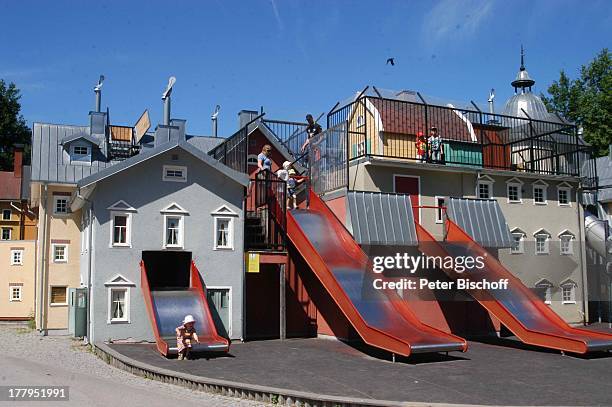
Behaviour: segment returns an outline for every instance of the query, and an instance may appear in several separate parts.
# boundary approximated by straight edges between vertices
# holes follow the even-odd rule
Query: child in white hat
[[[182,325],[176,328],[178,355],[179,360],[189,359],[189,354],[191,350],[193,343],[198,343],[199,341],[198,336],[194,327],[195,321],[194,317],[191,315],[186,315]]]

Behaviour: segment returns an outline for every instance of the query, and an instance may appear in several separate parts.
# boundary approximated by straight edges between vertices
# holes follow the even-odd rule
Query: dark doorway
[[[261,264],[259,273],[246,273],[246,335],[247,339],[268,339],[279,338],[280,334],[280,302],[279,298],[280,286],[280,281],[279,266],[276,264]]]
[[[142,251],[142,259],[145,265],[150,289],[153,290],[190,288],[190,282],[191,252],[157,251]]]

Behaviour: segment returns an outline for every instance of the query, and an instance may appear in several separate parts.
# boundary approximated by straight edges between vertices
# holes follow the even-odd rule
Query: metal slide
[[[485,267],[480,271],[473,270],[458,274],[453,268],[444,270],[450,277],[456,279],[461,278],[473,281],[497,281],[501,279],[509,279],[508,290],[465,290],[470,294],[524,343],[559,350],[583,354],[588,352],[612,349],[612,335],[571,327],[535,294],[456,224],[447,217],[446,222],[446,246],[425,245],[422,249],[430,256],[442,255],[463,256],[480,256],[484,258]]]
[[[389,290],[384,291],[375,289],[371,283],[374,277],[369,263],[369,259],[342,224],[319,197],[310,190],[310,208],[289,211],[287,217],[287,234],[289,239],[301,255],[365,343],[392,353],[405,356],[415,353],[454,351],[467,351],[467,344],[464,339],[438,330],[421,322],[410,309],[408,305],[395,291]]]
[[[199,272],[192,260],[190,272],[191,287],[181,290],[150,290],[144,262],[141,260],[141,282],[143,294],[156,341],[158,351],[166,357],[178,353],[175,330],[181,323],[184,317],[189,314],[193,315],[196,321],[195,327],[199,338],[200,343],[193,345],[192,352],[228,352],[230,343],[228,339],[221,337],[217,332],[201,281]]]
[[[607,259],[610,254],[608,247],[610,245],[607,239],[609,239],[610,233],[605,230],[609,228],[607,221],[601,220],[591,213],[585,210],[585,221],[586,241],[589,246],[605,259]]]

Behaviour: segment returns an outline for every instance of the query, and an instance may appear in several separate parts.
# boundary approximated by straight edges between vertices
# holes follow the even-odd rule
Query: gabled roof
[[[303,173],[305,170],[305,168],[297,162],[294,162],[297,158],[282,144],[274,133],[264,124],[260,121],[258,121],[249,126],[249,134],[253,133],[255,130],[259,130],[266,138],[271,146],[282,155],[285,159],[294,163],[293,165],[298,173]]]
[[[80,139],[85,140],[96,146],[98,146],[101,144],[101,140],[99,140],[85,132],[81,133],[77,133],[71,134],[66,136],[61,139],[61,144],[64,145],[70,144],[72,142]]]
[[[88,177],[82,179],[76,184],[80,188],[86,187],[100,181],[157,156],[173,149],[180,148],[189,153],[217,171],[238,183],[244,186],[248,186],[249,180],[247,175],[234,170],[214,159],[204,152],[187,141],[177,141],[175,140],[144,151],[137,155],[129,158]]]

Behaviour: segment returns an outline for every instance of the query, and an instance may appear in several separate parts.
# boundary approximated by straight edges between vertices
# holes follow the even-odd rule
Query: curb
[[[275,405],[312,407],[316,406],[325,407],[388,407],[392,406],[411,407],[424,407],[428,406],[437,407],[476,407],[476,405],[412,402],[405,402],[323,395],[286,389],[222,380],[187,374],[153,366],[149,364],[135,360],[125,356],[103,343],[95,343],[93,347],[94,354],[110,365],[138,376],[199,391],[225,396],[262,402]]]

